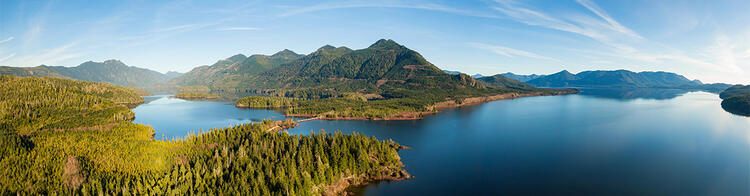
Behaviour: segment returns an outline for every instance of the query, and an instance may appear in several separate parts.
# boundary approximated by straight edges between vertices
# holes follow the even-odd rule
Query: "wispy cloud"
[[[514,57],[519,56],[533,58],[542,59],[546,60],[559,61],[557,59],[541,55],[535,53],[517,49],[501,46],[492,45],[480,43],[476,43],[470,42],[471,43],[466,43],[470,46],[481,49],[488,50],[494,53],[505,56],[510,57]]]
[[[65,60],[66,60],[82,56],[83,53],[69,51],[78,44],[76,42],[72,42],[67,44],[54,48],[42,51],[41,53],[24,55],[13,58],[15,55],[15,53],[3,58],[1,62],[7,62],[6,64],[13,66],[29,66],[45,64],[50,65],[54,65]]]
[[[609,16],[605,11],[589,0],[577,0],[577,3],[581,5],[596,15],[597,17],[586,15],[567,16],[559,15],[550,15],[514,1],[508,0],[495,0],[499,4],[492,8],[506,15],[519,22],[529,25],[553,29],[572,33],[584,36],[605,44],[615,49],[625,52],[631,52],[636,50],[622,42],[624,41],[641,40],[643,37],[618,22]]]
[[[436,4],[419,4],[400,2],[392,2],[388,3],[380,2],[373,3],[367,2],[347,2],[345,3],[321,4],[312,6],[292,9],[279,15],[281,17],[285,17],[297,15],[312,12],[338,9],[361,8],[395,8],[414,9],[436,11],[450,13],[459,15],[488,18],[498,18],[499,16],[492,14],[454,8]]]
[[[0,40],[0,44],[10,41],[14,39],[14,37],[10,36],[12,37],[5,38],[7,39]]]
[[[17,54],[15,53],[11,53],[11,54],[4,57],[0,58],[0,63],[1,63],[11,58]]]
[[[224,28],[215,29],[218,31],[253,31],[260,30],[260,28],[252,27],[222,27]]]

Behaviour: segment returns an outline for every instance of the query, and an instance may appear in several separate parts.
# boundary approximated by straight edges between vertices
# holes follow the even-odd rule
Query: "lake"
[[[301,123],[299,127],[287,131],[292,134],[306,134],[323,129],[329,133],[339,130],[345,133],[357,132],[383,139],[391,139],[414,149],[399,151],[407,171],[417,178],[404,181],[375,183],[355,189],[356,193],[363,195],[657,195],[750,195],[750,118],[733,115],[721,109],[719,96],[711,93],[655,90],[624,90],[584,89],[581,94],[543,97],[532,97],[500,101],[448,110],[421,120],[400,121],[320,120]],[[207,101],[187,101],[162,96],[151,97],[149,102],[135,108],[136,123],[149,124],[156,128],[157,136],[180,137],[195,130],[261,120],[265,118],[283,119],[282,114],[276,111],[235,108],[231,103]]]

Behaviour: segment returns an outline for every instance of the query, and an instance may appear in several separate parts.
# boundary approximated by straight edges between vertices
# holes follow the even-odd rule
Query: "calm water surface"
[[[408,172],[417,177],[406,181],[377,183],[357,189],[358,194],[372,195],[624,195],[750,195],[750,118],[732,115],[722,110],[718,95],[701,92],[615,92],[589,89],[578,95],[520,98],[449,110],[414,121],[310,121],[288,131],[294,134],[305,134],[323,129],[327,131],[357,132],[375,136],[380,139],[391,139],[414,149],[399,151]],[[267,118],[283,119],[279,112],[264,110],[236,109],[229,103],[205,101],[183,101],[160,96],[153,101],[135,108],[136,122],[153,125],[159,135],[163,133],[168,137],[183,136],[190,130],[205,129]]]

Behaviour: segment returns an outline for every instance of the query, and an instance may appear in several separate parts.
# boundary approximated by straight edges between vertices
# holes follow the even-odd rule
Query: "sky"
[[[520,74],[548,74],[566,70],[575,73],[586,70],[668,71],[710,83],[718,82],[750,84],[750,11],[750,0],[624,0],[527,0],[430,1],[418,0],[361,1],[289,1],[279,0],[257,1],[144,1],[2,0],[0,4],[0,65],[26,67],[42,65],[61,66],[76,66],[84,62],[117,59],[129,65],[151,69],[161,72],[173,71],[186,72],[197,66],[208,65],[236,54],[272,54],[286,48],[305,55],[326,44],[357,49],[365,48],[379,39],[391,39],[418,52],[439,68],[473,74],[491,75],[508,72]]]

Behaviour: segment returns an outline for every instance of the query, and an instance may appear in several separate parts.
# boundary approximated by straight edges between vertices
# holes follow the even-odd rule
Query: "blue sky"
[[[637,71],[670,71],[707,82],[750,83],[750,5],[750,0],[730,1],[568,0],[425,1],[419,0],[364,1],[51,1],[24,1],[2,0],[0,4],[0,66],[36,66],[41,64],[65,66],[75,66],[83,62],[118,59],[129,65],[148,68],[162,72],[173,70],[185,72],[197,66],[210,64],[236,54],[271,54],[284,49],[307,54],[326,44],[361,49],[382,38],[392,39],[417,51],[440,68],[474,74],[490,75],[505,72],[550,74],[564,69],[569,71],[627,69]]]

